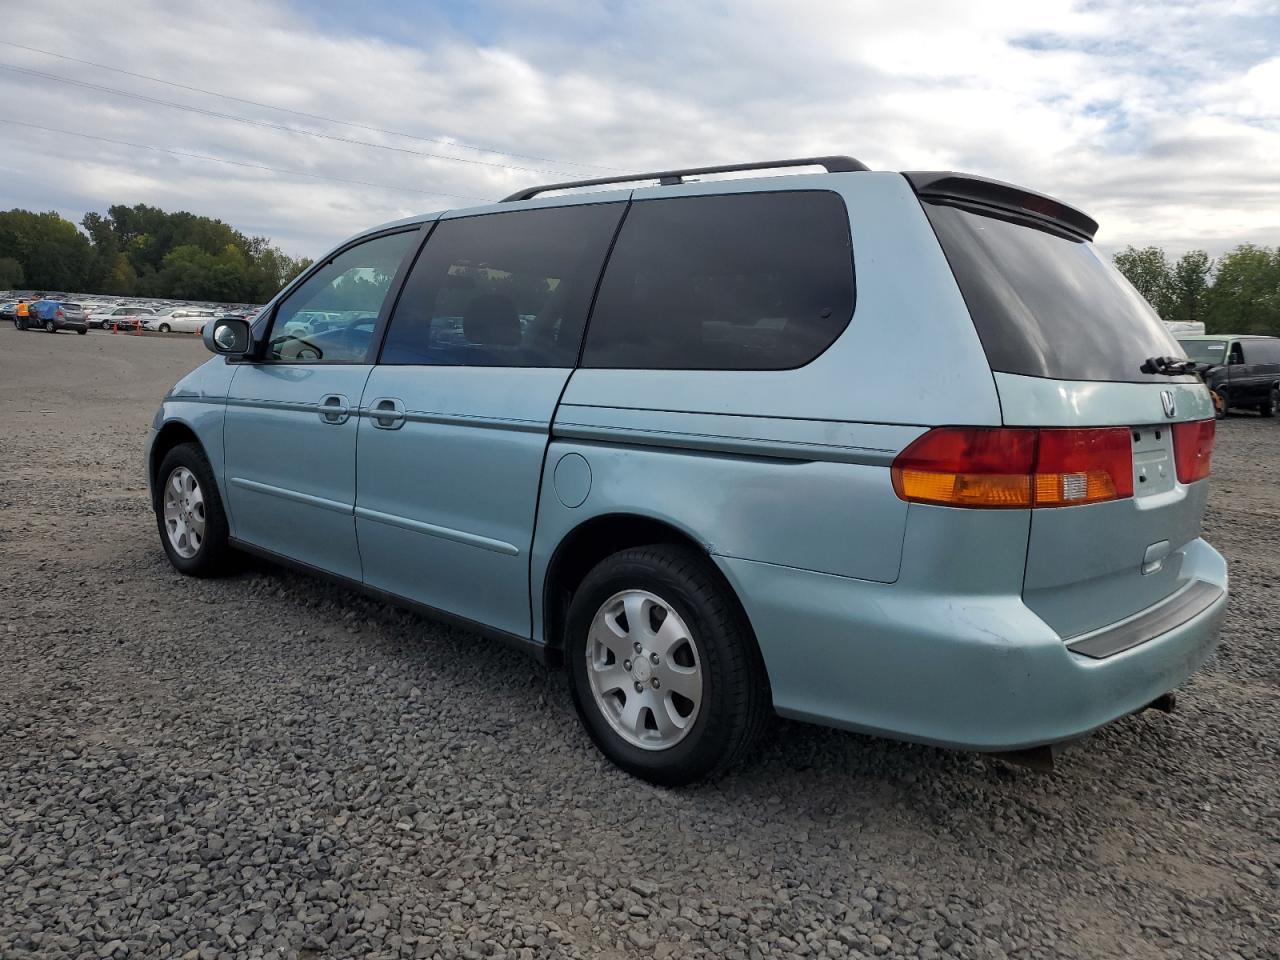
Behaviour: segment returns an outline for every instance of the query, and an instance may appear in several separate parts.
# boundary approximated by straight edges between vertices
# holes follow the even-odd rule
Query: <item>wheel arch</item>
[[[208,458],[208,453],[196,432],[189,424],[181,420],[169,420],[160,427],[150,447],[147,474],[154,507],[158,501],[159,487],[157,472],[166,454],[175,447],[186,442],[196,443]]]
[[[636,513],[605,513],[585,520],[564,534],[551,554],[541,586],[543,637],[548,648],[558,655],[563,645],[563,629],[569,605],[574,593],[591,569],[607,557],[624,549],[662,543],[682,545],[695,551],[707,560],[708,569],[737,609],[759,657],[759,646],[745,608],[733,587],[718,568],[706,546],[691,533],[668,521]]]

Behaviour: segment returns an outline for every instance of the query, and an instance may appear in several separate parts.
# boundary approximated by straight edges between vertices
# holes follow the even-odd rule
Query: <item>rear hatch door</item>
[[[1023,600],[1066,640],[1141,613],[1189,585],[1195,571],[1187,559],[1199,538],[1208,481],[1180,482],[1175,459],[1174,424],[1213,417],[1208,392],[1195,376],[1154,373],[1150,358],[1183,356],[1182,350],[1147,303],[1092,245],[1093,220],[1057,201],[1002,184],[951,175],[909,174],[953,270],[991,364],[1006,425],[1072,429],[1124,427],[1132,450],[1133,496],[1103,502],[1032,510]]]

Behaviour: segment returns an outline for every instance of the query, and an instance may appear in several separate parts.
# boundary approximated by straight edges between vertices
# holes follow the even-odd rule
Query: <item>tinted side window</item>
[[[620,234],[598,295],[584,353],[583,366],[619,368],[757,370],[794,368],[809,362],[829,347],[850,322],[854,303],[853,263],[847,213],[841,198],[823,190],[644,200],[634,203]]]
[[[1271,365],[1280,363],[1280,340],[1259,339],[1250,341],[1246,344],[1248,360],[1249,363]]]
[[[267,357],[273,361],[335,363],[364,362],[380,310],[400,265],[412,244],[422,236],[416,229],[375,238],[356,245],[335,256],[289,294],[276,311],[268,338]]]
[[[624,203],[580,205],[482,215],[439,222],[414,266],[395,310],[381,356],[381,363],[475,366],[570,367],[576,364],[584,323],[608,246],[625,207]]]

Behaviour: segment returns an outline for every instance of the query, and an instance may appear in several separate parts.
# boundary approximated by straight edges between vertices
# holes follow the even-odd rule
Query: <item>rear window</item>
[[[1091,243],[995,213],[980,213],[943,203],[922,203],[955,275],[993,371],[1067,380],[1145,382],[1168,382],[1170,378],[1141,372],[1140,368],[1148,357],[1179,355],[1178,344],[1149,305]]]
[[[854,304],[853,265],[847,211],[838,195],[825,191],[797,191],[646,200],[634,203],[624,222],[600,288],[587,333],[583,365],[589,367],[664,369],[744,370],[788,369],[808,363],[829,347],[850,322]]]

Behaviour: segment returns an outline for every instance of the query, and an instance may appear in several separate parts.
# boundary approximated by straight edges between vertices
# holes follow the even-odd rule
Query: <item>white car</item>
[[[207,321],[218,315],[214,310],[201,308],[176,308],[163,311],[155,315],[142,318],[143,330],[166,333],[175,332],[198,333]]]

